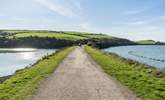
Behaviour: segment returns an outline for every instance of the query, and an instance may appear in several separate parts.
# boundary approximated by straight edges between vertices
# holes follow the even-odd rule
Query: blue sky
[[[165,41],[165,27],[164,29],[165,23],[165,0],[0,0],[0,28],[3,29],[44,29],[53,30],[76,31],[94,32],[99,33],[106,33],[114,36],[126,38],[133,40],[148,39],[152,39],[156,40]]]

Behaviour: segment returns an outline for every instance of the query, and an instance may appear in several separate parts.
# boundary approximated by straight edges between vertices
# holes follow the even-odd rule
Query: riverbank
[[[34,92],[35,92],[36,88],[37,88],[40,81],[47,77],[48,75],[52,73],[61,61],[72,51],[74,47],[70,47],[61,50],[49,56],[43,57],[44,58],[38,61],[30,67],[26,68],[16,72],[15,74],[1,84],[0,85],[0,100],[29,100]]]
[[[127,60],[130,59],[134,60],[134,62],[136,61],[140,63],[146,64],[146,66],[148,65],[150,67],[154,67],[158,69],[159,70],[164,70],[165,72],[165,58],[164,53],[165,53],[164,49],[165,51],[165,46],[163,45],[134,45],[130,46],[124,46],[112,47],[104,49],[102,50],[108,52],[112,54],[115,54],[124,58]]]
[[[153,70],[147,67],[145,67],[142,63],[142,65],[137,63],[128,61],[114,55],[106,53],[94,48],[87,46],[86,45],[85,49],[88,53],[103,69],[106,73],[114,77],[122,83],[122,84],[127,86],[132,90],[139,96],[144,100],[164,100],[165,98],[165,80],[164,76],[160,75],[161,74],[153,71],[155,71],[153,68]],[[154,74],[155,73],[157,74]]]

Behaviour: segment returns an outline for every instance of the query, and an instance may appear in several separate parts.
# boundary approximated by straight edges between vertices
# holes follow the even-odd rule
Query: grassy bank
[[[1,84],[0,85],[0,100],[30,100],[33,93],[34,93],[40,82],[42,80],[47,77],[47,76],[53,72],[58,65],[71,51],[74,47],[69,47],[71,48],[66,48],[59,51],[51,55],[40,60],[30,67],[16,72],[13,76]]]
[[[139,96],[144,100],[165,100],[165,78],[163,77],[158,77],[150,73],[149,68],[144,67],[139,65],[135,63],[128,63],[127,61],[113,55],[106,53],[94,48],[87,46],[86,45],[85,49],[88,53],[103,69],[106,73],[112,76],[121,82],[122,84],[127,86]]]

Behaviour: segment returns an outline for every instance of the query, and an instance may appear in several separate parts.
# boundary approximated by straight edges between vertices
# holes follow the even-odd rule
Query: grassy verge
[[[40,81],[47,77],[47,76],[53,72],[58,65],[71,51],[74,47],[69,47],[71,48],[66,48],[59,51],[51,55],[40,60],[30,67],[16,72],[15,75],[14,75],[1,84],[0,85],[0,100],[30,100],[32,95],[38,86]]]
[[[120,58],[110,54],[106,53],[94,48],[87,46],[86,45],[85,49],[90,56],[101,66],[106,73],[114,77],[122,83],[122,84],[127,86],[132,90],[139,96],[144,100],[165,100],[165,78],[163,77],[158,77],[148,72],[150,70],[147,68],[133,63],[129,63],[126,61]]]

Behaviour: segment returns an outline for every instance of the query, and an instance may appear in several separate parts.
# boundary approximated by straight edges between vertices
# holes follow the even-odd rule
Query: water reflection
[[[21,58],[19,59],[29,60],[35,58],[35,52],[21,52],[23,53],[19,53],[18,56]]]
[[[140,46],[140,45],[138,46],[126,46],[114,47],[106,49],[105,50],[105,51],[115,53],[123,57],[139,61],[139,62],[146,63],[146,64],[160,68],[164,68],[165,66],[165,46],[161,45],[146,45]]]
[[[0,48],[0,53],[7,53],[20,52],[31,52],[36,50],[38,49],[32,48]]]
[[[33,49],[29,48],[31,49],[25,48],[27,49],[21,48],[17,48],[19,49],[13,48],[15,49],[5,49],[9,51],[9,52],[4,52],[2,53],[1,51],[0,56],[0,76],[4,76],[8,75],[13,74],[16,70],[21,69],[31,64],[36,62],[39,59],[44,56],[48,54],[50,54],[56,51],[55,49]],[[19,51],[21,52],[10,52],[13,51],[14,50]],[[0,50],[2,50],[1,48]],[[5,50],[4,48],[3,50]]]
[[[20,51],[29,52],[27,51],[31,52],[29,51],[34,51],[38,49],[30,48],[14,48],[12,49],[8,49],[11,50],[16,51]]]

